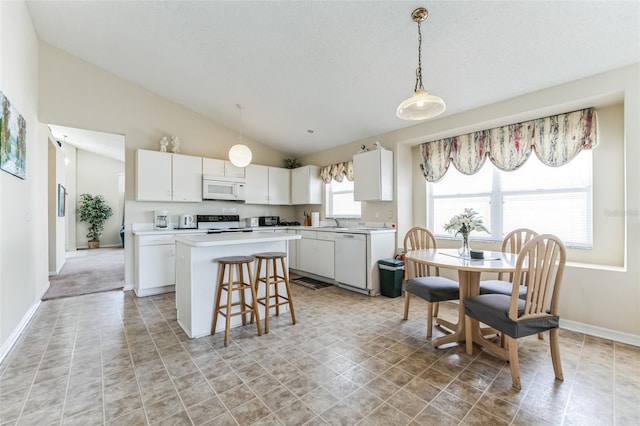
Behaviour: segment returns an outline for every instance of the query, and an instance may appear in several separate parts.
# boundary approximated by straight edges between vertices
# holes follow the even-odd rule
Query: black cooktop
[[[253,232],[253,229],[249,228],[214,228],[212,229],[208,229],[207,232],[209,234],[216,234],[232,232]]]
[[[278,223],[280,224],[278,225],[283,226],[300,226],[300,222],[294,221],[282,221]]]

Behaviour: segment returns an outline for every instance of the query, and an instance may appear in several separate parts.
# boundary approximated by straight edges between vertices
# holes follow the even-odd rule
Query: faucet
[[[338,227],[339,229],[340,225],[339,220],[337,218],[333,218],[333,219],[336,223],[336,227]]]

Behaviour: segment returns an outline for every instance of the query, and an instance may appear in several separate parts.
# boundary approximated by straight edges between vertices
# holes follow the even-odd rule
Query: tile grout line
[[[17,418],[16,419],[16,424],[18,424],[23,416],[24,410],[31,395],[35,381],[41,366],[48,346],[51,341],[53,335],[55,330],[55,325],[59,319],[62,311],[62,306],[58,310],[58,312],[56,316],[56,320],[53,325],[46,345],[40,357],[40,361],[38,362],[38,366],[33,377],[26,397],[23,403],[23,405]],[[17,356],[17,351],[14,355],[14,357]],[[64,306],[64,301],[60,304]],[[29,329],[32,324],[28,324]],[[12,357],[11,362],[14,358]]]

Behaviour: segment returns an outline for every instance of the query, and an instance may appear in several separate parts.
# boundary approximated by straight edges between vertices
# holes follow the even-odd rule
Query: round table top
[[[484,259],[469,259],[461,258],[458,253],[458,249],[423,249],[419,250],[409,250],[405,255],[405,259],[407,260],[443,268],[476,272],[514,272],[516,267],[517,254],[491,251],[484,251]]]

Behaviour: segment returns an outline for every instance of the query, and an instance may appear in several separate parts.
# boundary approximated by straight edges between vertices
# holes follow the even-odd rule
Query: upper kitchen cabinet
[[[197,157],[156,151],[136,150],[136,201],[165,201],[198,202],[202,201],[202,157]]]
[[[320,176],[320,167],[316,166],[303,166],[292,170],[291,171],[291,204],[295,205],[308,204],[322,204],[322,182]]]
[[[370,151],[356,154],[353,158],[354,180],[354,199],[357,201],[393,201],[393,152],[389,150],[379,149]]]
[[[250,164],[246,169],[245,202],[248,204],[290,205],[290,176],[289,169]]]
[[[219,159],[203,158],[202,161],[202,174],[222,177],[245,178],[246,176],[244,167],[239,167],[235,166],[229,161]]]

